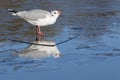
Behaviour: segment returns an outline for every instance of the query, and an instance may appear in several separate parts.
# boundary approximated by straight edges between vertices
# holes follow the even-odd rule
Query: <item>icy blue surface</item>
[[[120,66],[119,62],[120,62],[120,10],[120,0],[18,0],[12,0],[10,1],[0,1],[0,13],[1,11],[0,18],[1,18],[0,23],[0,80],[120,80],[120,69],[119,71]],[[29,46],[28,44],[13,42],[7,39],[16,39],[25,41],[29,41],[31,42],[35,40],[35,27],[34,27],[18,17],[12,16],[11,14],[7,13],[7,8],[17,9],[15,10],[34,9],[39,8],[49,10],[49,11],[55,9],[62,9],[63,13],[57,21],[56,24],[50,26],[44,27],[42,27],[42,31],[45,35],[44,34],[43,40],[47,40],[54,41],[57,43],[66,40],[75,36],[78,35],[77,37],[69,41],[64,43],[57,46],[63,56],[59,58],[56,59],[52,57],[48,57],[41,59],[36,60],[25,58],[23,58],[19,57],[20,52],[27,48]]]

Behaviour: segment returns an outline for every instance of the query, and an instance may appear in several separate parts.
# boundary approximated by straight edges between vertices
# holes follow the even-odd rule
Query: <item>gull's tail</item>
[[[8,13],[9,11],[12,15],[16,15],[16,14],[18,11],[10,9],[8,9]]]

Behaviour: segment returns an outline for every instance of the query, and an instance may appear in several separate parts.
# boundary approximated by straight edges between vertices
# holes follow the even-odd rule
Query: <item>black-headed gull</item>
[[[36,36],[37,34],[36,39],[37,40],[41,39],[40,38],[43,34],[40,29],[40,26],[45,26],[54,24],[59,16],[62,12],[62,10],[55,10],[50,12],[45,10],[38,9],[27,11],[18,11],[10,9],[7,10],[11,13],[13,14],[11,15],[16,15],[24,19],[28,22],[36,26]]]

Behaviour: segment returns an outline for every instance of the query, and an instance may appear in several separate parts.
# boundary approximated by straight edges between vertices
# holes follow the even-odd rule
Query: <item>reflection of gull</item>
[[[57,50],[57,46],[47,46],[35,45],[31,45],[31,46],[27,48],[24,52],[19,55],[22,57],[26,57],[35,59],[47,57],[54,56],[56,58],[60,57],[61,55],[58,49]],[[37,41],[34,43],[41,44],[46,44],[51,45],[55,45],[55,43],[54,42],[46,41]]]
[[[27,11],[17,11],[10,9],[7,10],[14,15],[16,15],[24,19],[28,22],[36,26],[36,30],[37,38],[38,41],[38,36],[42,36],[43,34],[40,29],[40,26],[45,26],[54,24],[61,13],[63,11],[59,10],[55,10],[50,12],[45,10],[38,9]]]

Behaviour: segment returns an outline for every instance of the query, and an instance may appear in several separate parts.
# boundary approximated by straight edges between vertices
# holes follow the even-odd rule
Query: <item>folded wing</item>
[[[51,15],[50,14],[48,11],[42,10],[33,10],[29,11],[20,11],[16,14],[19,16],[27,20],[35,20],[33,21],[40,19],[44,19],[47,15]]]

